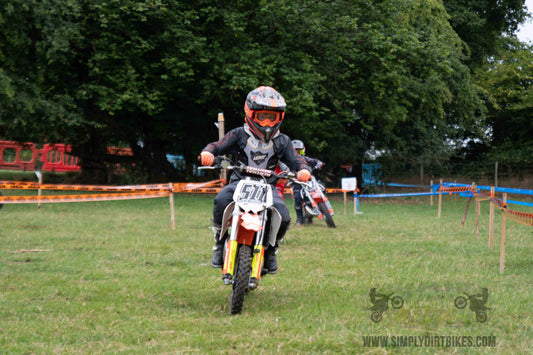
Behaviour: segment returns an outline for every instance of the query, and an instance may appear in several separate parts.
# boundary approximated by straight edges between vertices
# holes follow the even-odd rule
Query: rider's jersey
[[[223,138],[216,142],[209,143],[203,150],[210,152],[216,156],[230,154],[235,154],[235,162],[254,167],[271,170],[275,170],[278,162],[281,161],[287,165],[293,171],[297,171],[304,169],[311,171],[304,158],[298,155],[292,147],[291,140],[287,135],[283,134],[278,131],[268,143],[263,142],[255,137],[251,132],[246,123],[244,126],[236,128],[228,132]],[[231,181],[241,178],[234,172],[231,177]]]

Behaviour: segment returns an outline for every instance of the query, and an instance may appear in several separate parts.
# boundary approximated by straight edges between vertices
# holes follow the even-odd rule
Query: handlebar
[[[274,171],[271,170],[248,166],[243,164],[239,165],[235,165],[229,158],[222,156],[217,156],[212,166],[202,166],[197,169],[221,169],[236,170],[242,173],[244,173],[263,177],[264,178],[269,178],[273,177],[279,179],[288,179],[295,182],[302,184],[307,184],[297,181],[296,177],[296,173],[289,171],[284,171],[278,174]]]

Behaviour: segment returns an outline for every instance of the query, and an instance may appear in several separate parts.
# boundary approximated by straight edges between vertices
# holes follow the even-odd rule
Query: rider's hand
[[[320,169],[323,165],[323,162],[319,161],[316,166],[316,169]]]
[[[311,173],[306,169],[302,169],[298,171],[297,176],[297,180],[303,182],[307,182],[311,177]]]
[[[201,164],[204,166],[211,166],[213,163],[215,158],[213,154],[207,151],[202,151],[200,155],[201,157]]]

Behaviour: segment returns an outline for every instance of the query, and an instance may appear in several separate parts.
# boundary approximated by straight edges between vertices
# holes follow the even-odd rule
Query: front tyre
[[[404,302],[403,298],[399,296],[394,296],[391,300],[391,304],[394,309],[398,309],[402,307],[404,303]]]
[[[248,291],[251,272],[252,256],[252,248],[249,246],[244,244],[240,246],[238,253],[238,258],[231,297],[229,314],[240,314],[242,310],[244,299]]]
[[[331,215],[330,216],[329,209],[328,211],[326,204],[325,206],[325,202],[322,201],[318,203],[318,207],[325,218],[326,220],[327,226],[330,228],[336,228],[336,226]]]
[[[459,309],[463,309],[465,308],[467,304],[467,300],[466,298],[462,296],[458,296],[454,301],[455,306]]]

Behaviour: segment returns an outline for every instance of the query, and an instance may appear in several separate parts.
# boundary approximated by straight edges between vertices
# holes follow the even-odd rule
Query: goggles
[[[296,152],[300,155],[305,155],[305,148],[303,149],[296,149]]]
[[[271,111],[254,111],[253,116],[254,121],[258,123],[260,125],[264,127],[264,126],[273,127],[280,123],[281,122],[282,114],[281,112]]]

